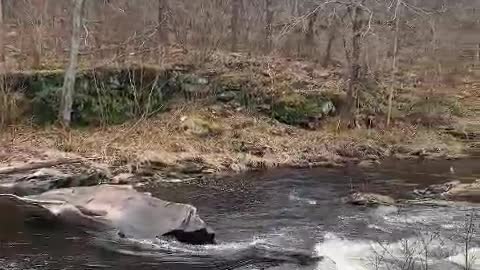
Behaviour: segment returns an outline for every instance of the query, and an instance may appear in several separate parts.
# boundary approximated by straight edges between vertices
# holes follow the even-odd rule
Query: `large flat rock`
[[[41,194],[22,197],[9,194],[0,195],[0,204],[8,204],[13,205],[26,214],[50,220],[54,219],[72,225],[86,226],[90,229],[115,231],[121,237],[141,239],[152,239],[166,237],[173,237],[182,242],[193,244],[214,244],[214,233],[199,216],[196,208],[190,205],[165,201],[137,191],[130,186],[99,185],[101,186],[67,188],[49,191]]]

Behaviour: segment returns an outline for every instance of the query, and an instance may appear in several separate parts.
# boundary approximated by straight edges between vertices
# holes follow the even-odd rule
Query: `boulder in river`
[[[476,201],[480,201],[480,179],[477,179],[475,182],[467,184],[459,184],[453,187],[448,191],[447,196],[450,197],[463,198],[467,198]]]
[[[461,183],[460,181],[449,181],[449,182],[441,184],[437,184],[431,185],[426,188],[422,189],[416,189],[414,190],[414,194],[420,197],[425,198],[432,198],[443,197],[447,194],[454,188],[462,184]]]
[[[343,198],[344,202],[349,204],[367,206],[388,205],[394,205],[396,201],[392,198],[388,196],[373,193],[353,192],[347,196]]]
[[[180,242],[192,244],[214,244],[214,233],[197,214],[197,209],[191,205],[175,203],[161,200],[146,193],[142,193],[135,190],[130,186],[121,186],[101,185],[99,186],[68,188],[49,191],[38,195],[19,197],[15,195],[0,195],[0,204],[7,204],[14,205],[20,211],[41,220],[59,221],[74,225],[85,226],[96,231],[116,232],[121,237],[136,239],[174,238]]]

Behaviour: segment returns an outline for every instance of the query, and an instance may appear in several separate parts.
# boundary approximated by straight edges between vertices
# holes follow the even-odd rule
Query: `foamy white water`
[[[343,239],[332,233],[326,233],[324,242],[318,244],[315,248],[317,255],[326,257],[327,261],[319,264],[317,270],[371,270],[404,269],[400,266],[408,264],[416,265],[414,269],[451,270],[462,270],[466,269],[475,270],[480,270],[480,248],[470,248],[468,252],[468,266],[465,268],[465,256],[466,252],[459,246],[452,242],[446,240],[434,239],[426,235],[423,237],[406,239],[396,242],[387,244],[373,241],[361,240],[351,240]],[[450,256],[446,254],[455,254]]]
[[[317,201],[309,198],[305,198],[300,196],[294,191],[289,194],[289,200],[291,201],[295,201],[305,203],[311,205],[316,205],[317,203]]]

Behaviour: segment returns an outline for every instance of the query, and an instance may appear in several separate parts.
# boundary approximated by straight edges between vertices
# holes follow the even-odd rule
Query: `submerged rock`
[[[32,196],[20,197],[13,195],[0,195],[0,204],[16,205],[20,212],[24,212],[41,220],[55,220],[64,222],[68,224],[85,226],[96,231],[104,231],[117,232],[120,237],[139,239],[152,239],[166,237],[172,237],[181,242],[192,244],[214,244],[214,233],[197,214],[197,209],[190,205],[164,201],[144,193],[137,192],[130,186],[121,186],[101,185],[101,186],[60,189]]]
[[[374,167],[379,165],[381,163],[377,160],[364,160],[358,163],[358,167],[366,169]]]
[[[388,196],[372,193],[353,192],[347,196],[342,199],[344,203],[346,203],[356,205],[368,206],[387,205],[394,205],[396,201],[392,198]]]

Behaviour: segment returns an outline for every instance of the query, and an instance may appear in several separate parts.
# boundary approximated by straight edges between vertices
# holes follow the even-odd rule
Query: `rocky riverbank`
[[[378,84],[364,90],[369,96],[362,97],[363,108],[358,111],[355,128],[348,130],[338,130],[338,113],[343,105],[345,84],[340,68],[323,68],[312,62],[278,58],[259,58],[238,54],[218,54],[213,55],[211,60],[200,65],[189,61],[187,56],[164,68],[134,65],[123,68],[102,68],[82,70],[79,74],[74,107],[74,128],[65,130],[52,125],[58,112],[58,92],[61,86],[62,71],[13,72],[5,78],[10,88],[4,99],[8,105],[1,110],[3,127],[0,133],[0,167],[15,166],[20,163],[52,159],[51,155],[72,156],[83,159],[109,173],[111,177],[122,175],[121,180],[134,177],[159,178],[186,178],[280,167],[339,167],[356,163],[363,167],[375,167],[387,158],[408,159],[459,159],[478,146],[478,112],[476,108],[476,89],[467,79],[461,89],[440,88],[434,99],[428,96],[428,85],[418,84],[422,80],[413,68],[398,75],[398,79],[402,86],[396,99],[394,121],[390,127],[385,127],[384,98],[387,88]],[[461,93],[462,98],[454,102],[450,97],[450,91]]]
[[[26,127],[11,129],[2,134],[2,145],[0,153],[0,167],[5,167],[42,160],[55,160],[60,157],[72,157],[84,160],[88,166],[78,167],[69,165],[66,169],[74,171],[89,170],[89,166],[107,172],[113,177],[120,174],[151,178],[186,178],[227,173],[237,173],[249,170],[259,170],[280,167],[292,167],[299,168],[323,166],[328,167],[340,167],[352,164],[357,164],[362,167],[378,167],[383,159],[457,159],[465,156],[463,144],[452,137],[425,130],[403,130],[397,129],[386,132],[374,130],[354,130],[341,134],[325,131],[309,131],[274,122],[265,118],[258,118],[240,114],[226,118],[218,117],[212,120],[222,131],[215,135],[203,136],[191,131],[198,127],[184,127],[190,119],[197,119],[198,110],[194,116],[183,110],[170,118],[149,119],[126,125],[101,128],[76,129],[68,132],[53,127],[39,128]]]

